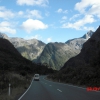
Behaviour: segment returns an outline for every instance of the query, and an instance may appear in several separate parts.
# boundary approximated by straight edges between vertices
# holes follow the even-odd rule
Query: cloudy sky
[[[35,38],[42,41],[46,43],[51,42],[66,42],[67,40],[80,37],[86,33],[87,33],[87,31],[91,30],[95,31],[96,29],[100,24],[100,0],[0,0],[0,32],[5,33],[10,37],[19,37],[27,39],[30,39]]]

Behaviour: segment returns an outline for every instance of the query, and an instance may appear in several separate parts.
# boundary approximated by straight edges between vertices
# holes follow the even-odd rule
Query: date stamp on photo
[[[89,91],[100,91],[100,87],[87,87],[86,90]]]

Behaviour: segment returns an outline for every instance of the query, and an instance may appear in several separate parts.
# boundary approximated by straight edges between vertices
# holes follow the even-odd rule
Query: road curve
[[[25,94],[21,96],[18,100],[100,100],[100,92],[92,91],[89,92],[84,88],[79,87],[66,84],[59,83],[50,81],[44,79],[44,76],[40,76],[40,81],[35,81],[33,80],[29,89],[26,93],[23,93]]]

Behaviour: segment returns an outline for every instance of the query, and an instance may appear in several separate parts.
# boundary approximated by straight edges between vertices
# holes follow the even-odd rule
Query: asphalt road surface
[[[33,80],[29,88],[18,100],[100,100],[100,94],[99,90],[98,92],[94,91],[87,91],[86,88],[83,88],[71,85],[59,83],[46,80],[45,80],[44,76],[40,76],[40,81],[35,81]]]

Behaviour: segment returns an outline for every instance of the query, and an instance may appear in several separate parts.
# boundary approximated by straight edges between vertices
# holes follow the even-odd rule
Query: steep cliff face
[[[90,30],[90,32],[89,30],[86,34],[79,38],[72,39],[67,41],[66,44],[67,44],[72,48],[75,50],[81,50],[83,46],[84,43],[91,37],[94,32]]]
[[[73,56],[74,56],[80,51],[76,51],[71,48],[71,47],[64,43],[59,43],[55,42],[57,43],[50,43],[46,45],[43,51],[37,61],[39,63],[43,63],[41,64],[46,63],[50,66],[48,67],[50,67],[54,69],[58,70],[62,67],[65,62],[66,61]]]
[[[29,85],[32,78],[35,73],[39,73],[41,75],[46,75],[51,73],[55,73],[56,72],[51,69],[50,69],[45,66],[37,65],[34,63],[31,62],[33,61],[28,60],[22,56],[21,55],[15,47],[6,39],[0,38],[0,100],[6,100],[7,98],[7,97],[4,99],[1,98],[4,97],[4,94],[7,93],[8,88],[8,84],[10,83],[14,91],[14,88],[16,92],[16,88],[20,89],[19,87],[23,88],[24,91],[26,85],[27,86]],[[15,100],[15,98],[10,98],[12,99],[8,99],[11,100]],[[27,85],[26,84],[29,82],[29,84]],[[19,91],[18,92],[19,94]]]
[[[91,63],[92,65],[93,61],[94,63],[96,59],[97,60],[99,56],[100,50],[100,46],[99,48],[100,42],[100,26],[96,31],[91,37],[91,38],[88,39],[83,45],[83,47],[79,55],[75,56],[77,57],[71,59],[65,63],[64,67],[71,66],[71,67],[74,66],[74,67],[77,66],[88,66],[86,65],[90,66]]]
[[[1,70],[2,66],[6,66],[4,67],[8,69],[11,68],[9,69],[14,69],[21,65],[22,64],[23,65],[27,63],[32,63],[30,61],[21,56],[21,55],[17,50],[8,40],[0,38],[0,66],[1,64],[0,68]]]
[[[39,57],[37,61],[39,63],[43,63],[41,64],[46,63],[47,63],[48,66],[54,69],[59,70],[60,70],[66,61],[68,61],[70,58],[75,56],[80,53],[80,49],[81,50],[84,43],[92,36],[93,32],[92,31],[88,31],[90,32],[86,33],[83,37],[70,40],[66,41],[68,42],[62,43],[57,43],[59,42],[52,43],[48,43],[45,47],[43,51]]]
[[[21,54],[21,55],[30,60],[32,60],[37,59],[37,58],[41,53],[43,50],[45,46],[45,42],[44,44],[43,42],[36,39],[24,40],[26,39],[20,38],[11,38],[9,39],[10,41]]]
[[[79,85],[94,86],[100,86],[100,26],[89,39],[83,44],[83,47],[80,53],[76,56],[72,58],[67,61],[59,72],[54,75],[50,76],[50,78],[57,79],[55,80],[61,79],[61,81],[65,82]]]
[[[5,34],[0,32],[0,38],[9,39],[9,37]]]
[[[2,34],[1,32],[0,36],[1,38],[5,38],[9,40],[14,46],[21,54],[24,57],[35,62],[44,64],[44,63],[48,65],[50,67],[54,69],[59,70],[63,66],[65,62],[69,60],[70,58],[75,56],[80,53],[80,51],[82,48],[84,43],[92,36],[93,32],[91,31],[90,31],[87,33],[82,37],[70,40],[66,41],[68,42],[62,43],[57,43],[59,42],[52,43],[48,43],[47,45],[41,41],[34,39],[26,40],[22,38],[16,38],[18,37],[14,38],[15,37],[11,38],[6,35],[7,34]]]
[[[0,34],[0,38],[3,38],[9,40],[14,46],[21,54],[22,56],[30,60],[33,60],[38,59],[36,58],[40,55],[44,48],[46,44],[41,41],[40,41],[36,39],[34,39],[26,40],[22,38],[14,37],[11,38],[6,35],[7,34],[1,33]]]

